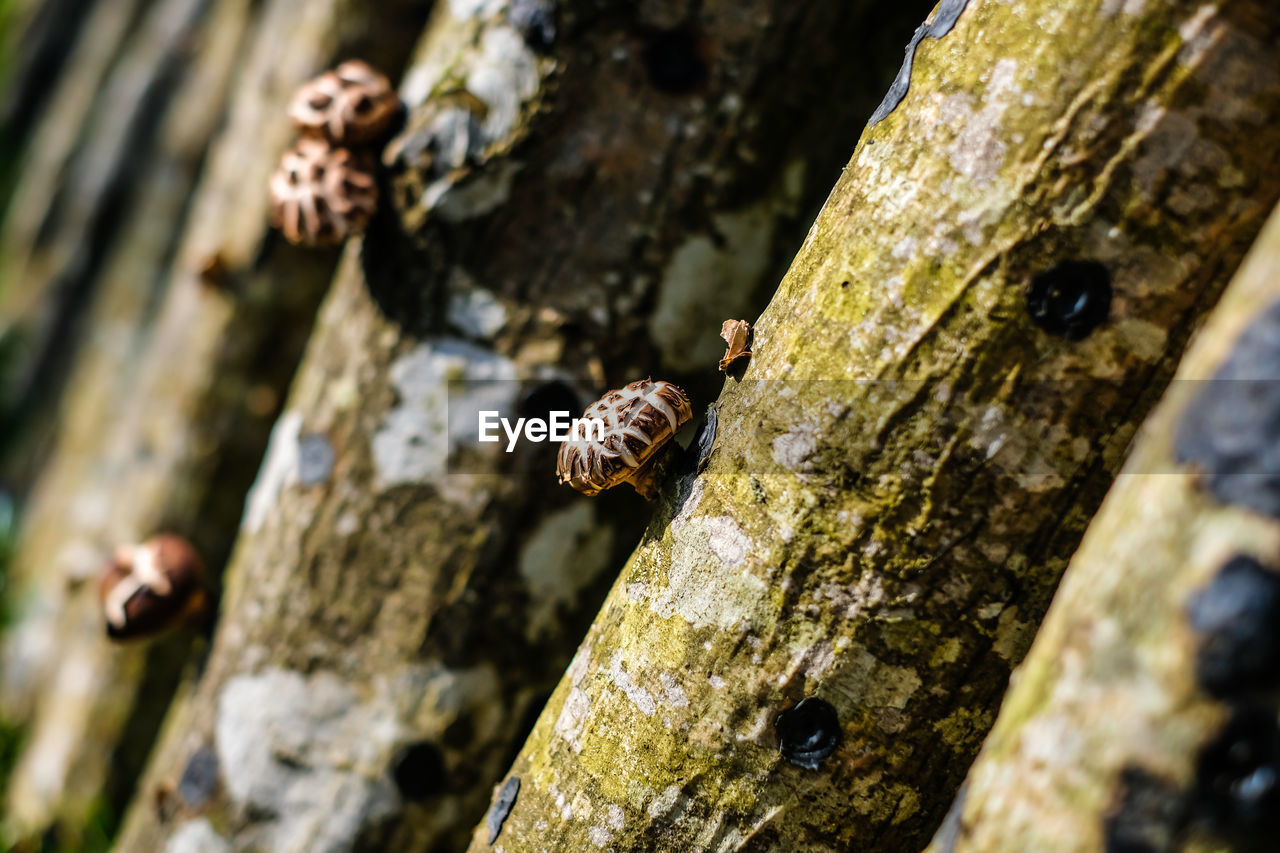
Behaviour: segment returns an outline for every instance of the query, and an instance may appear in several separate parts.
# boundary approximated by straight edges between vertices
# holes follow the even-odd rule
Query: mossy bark
[[[912,850],[927,843],[991,724],[1012,667],[1021,659],[1064,568],[1146,410],[1166,384],[1197,318],[1211,306],[1276,198],[1280,176],[1271,161],[1280,104],[1280,11],[1270,2],[1148,3],[973,0],[948,35],[921,43],[906,99],[866,134],[755,331],[752,359],[741,381],[729,381],[717,402],[719,431],[704,470],[668,482],[661,511],[623,572],[510,771],[521,783],[494,850]],[[1067,260],[1092,260],[1107,267],[1115,291],[1108,321],[1079,341],[1050,336],[1028,318],[1028,282]],[[787,761],[774,730],[779,714],[808,696],[829,702],[839,719],[840,745],[813,770]],[[489,850],[490,828],[480,826],[470,849]]]
[[[1212,465],[1192,464],[1175,452],[1189,426],[1224,389],[1212,386],[1246,378],[1213,379],[1224,362],[1241,348],[1241,338],[1257,321],[1273,326],[1280,301],[1280,214],[1275,214],[1188,355],[1166,397],[1139,433],[1133,452],[1073,560],[1041,632],[1015,679],[993,730],[969,776],[967,792],[931,849],[938,851],[1055,850],[1138,849],[1265,849],[1275,841],[1244,820],[1217,820],[1214,800],[1231,789],[1205,757],[1245,705],[1265,714],[1275,729],[1276,703],[1264,695],[1276,659],[1248,685],[1221,678],[1225,667],[1245,667],[1248,656],[1276,647],[1274,620],[1258,625],[1247,620],[1247,607],[1234,613],[1231,627],[1246,644],[1227,657],[1223,644],[1210,649],[1190,618],[1197,599],[1213,586],[1226,564],[1242,555],[1274,570],[1280,550],[1280,519],[1219,498],[1207,487]],[[1250,365],[1255,400],[1274,400],[1277,369],[1275,361]],[[1251,466],[1235,472],[1245,489],[1269,489],[1274,467]],[[1265,750],[1248,750],[1236,770],[1241,784],[1255,768],[1275,767]],[[1241,419],[1257,419],[1264,409],[1240,408],[1211,415],[1224,428]],[[1274,815],[1262,815],[1262,830],[1274,826]]]
[[[199,683],[171,716],[120,843],[123,849],[158,849],[181,838],[219,836],[232,846],[277,850],[458,849],[487,804],[490,786],[513,755],[643,525],[649,509],[636,495],[611,494],[594,503],[556,484],[553,446],[532,446],[510,455],[473,442],[452,443],[444,427],[444,408],[494,394],[511,410],[561,381],[579,412],[594,394],[645,375],[681,381],[704,400],[717,385],[721,322],[760,310],[900,58],[900,46],[928,7],[866,3],[715,0],[711,2],[606,5],[591,2],[440,4],[401,88],[410,110],[407,126],[384,156],[392,199],[360,245],[349,247],[251,497],[228,579],[215,646]],[[182,779],[211,754],[218,764],[217,788],[183,791]]]
[[[88,47],[75,53],[30,145],[30,154],[5,227],[11,276],[7,305],[19,319],[71,312],[80,319],[36,321],[32,335],[70,373],[65,397],[35,420],[49,434],[49,457],[29,501],[6,595],[13,620],[4,637],[3,711],[6,722],[30,728],[8,792],[7,828],[25,836],[57,823],[71,847],[97,802],[119,811],[128,797],[191,647],[190,636],[149,647],[108,645],[91,580],[115,547],[167,528],[192,538],[216,574],[228,555],[244,497],[339,254],[309,254],[282,244],[268,225],[265,179],[293,135],[284,107],[295,86],[337,59],[368,55],[393,74],[403,64],[427,13],[424,3],[274,2],[165,0],[126,13],[125,4],[96,4],[94,14],[124,14],[123,36],[101,57],[109,31],[91,27]],[[37,364],[30,374],[51,387],[65,387]],[[75,298],[66,303],[56,291],[74,281]],[[43,441],[21,444],[30,456]]]

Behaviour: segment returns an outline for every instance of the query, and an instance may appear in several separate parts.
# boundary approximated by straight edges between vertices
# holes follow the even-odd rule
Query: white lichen
[[[228,853],[231,849],[230,843],[217,832],[206,818],[196,818],[185,822],[174,831],[165,846],[165,853]]]
[[[256,826],[253,832],[277,853],[307,853],[350,848],[361,834],[396,811],[400,798],[384,770],[400,734],[391,701],[363,700],[338,677],[325,673],[309,676],[273,667],[257,674],[233,676],[221,689],[216,705],[215,746],[227,794],[239,807],[273,817]]]
[[[609,679],[631,702],[644,716],[651,717],[656,713],[657,705],[652,695],[644,688],[636,683],[623,666],[621,653],[616,651],[610,661],[608,672]]]
[[[583,589],[598,577],[608,565],[613,541],[613,527],[597,523],[594,505],[586,502],[576,502],[563,509],[549,514],[527,540],[520,552],[518,568],[529,595],[530,611],[525,633],[531,640],[555,627],[555,616],[558,608],[572,604]]]
[[[515,366],[509,359],[464,341],[446,338],[420,344],[390,365],[389,378],[400,400],[384,417],[382,425],[373,433],[371,448],[378,489],[404,483],[416,483],[446,474],[449,456],[463,445],[475,448],[496,447],[478,444],[478,417],[480,410],[492,410],[511,418],[516,398]]]
[[[718,334],[724,319],[749,315],[765,275],[770,272],[774,236],[780,217],[793,214],[803,188],[804,164],[798,161],[788,165],[777,188],[768,197],[740,210],[712,215],[713,235],[695,234],[674,250],[658,289],[658,300],[649,322],[649,335],[661,352],[664,363],[677,370],[695,370],[717,362],[725,347]]]
[[[299,441],[302,422],[301,414],[294,412],[285,412],[279,418],[273,428],[264,460],[257,477],[247,496],[242,526],[245,532],[253,533],[260,529],[285,488],[297,483],[300,451]]]

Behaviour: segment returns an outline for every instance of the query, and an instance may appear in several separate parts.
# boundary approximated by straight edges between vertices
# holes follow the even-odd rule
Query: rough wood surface
[[[477,827],[471,850],[912,850],[927,843],[992,722],[1011,667],[1020,660],[1066,563],[1145,411],[1163,388],[1198,317],[1211,306],[1280,189],[1272,155],[1280,96],[1280,11],[1270,2],[973,1],[947,36],[921,42],[906,99],[864,137],[771,304],[755,327],[753,355],[741,382],[729,381],[718,403],[719,433],[704,472],[670,483],[662,506],[511,769],[519,792],[492,849],[489,826]],[[1108,321],[1080,341],[1049,336],[1028,318],[1028,284],[1037,275],[1066,260],[1097,261],[1109,270],[1115,293]],[[809,697],[830,703],[842,738],[832,755],[820,757],[835,735],[821,726],[785,724],[802,767],[779,754],[779,714]],[[821,724],[822,703],[812,702],[801,716]]]
[[[486,399],[507,410],[557,377],[572,387],[578,411],[606,389],[646,375],[683,381],[706,401],[723,347],[717,335],[726,316],[753,316],[763,304],[876,101],[924,4],[716,0],[611,6],[587,2],[556,3],[551,33],[534,13],[547,3],[440,4],[402,87],[411,118],[385,159],[404,234],[385,218],[345,257],[251,498],[230,572],[215,646],[199,684],[172,717],[120,843],[123,849],[154,849],[195,837],[278,851],[458,849],[571,652],[649,512],[635,495],[606,495],[594,503],[555,483],[555,447],[541,444],[510,455],[444,435],[446,379],[458,379],[448,407]],[[212,756],[219,786],[181,796],[183,777]],[[520,389],[470,380],[528,378]],[[408,782],[396,786],[394,768],[406,753]],[[178,790],[159,811],[152,794]]]
[[[1174,450],[1206,416],[1221,436],[1265,433],[1273,444],[1279,370],[1274,359],[1280,313],[1280,218],[1277,213],[1263,233],[1188,355],[1165,399],[1140,432],[1133,452],[1080,547],[1035,643],[1016,676],[992,733],[971,772],[959,810],[933,844],[933,851],[1092,850],[1267,849],[1275,840],[1274,775],[1280,755],[1265,745],[1276,738],[1276,703],[1267,693],[1276,675],[1276,601],[1268,602],[1266,581],[1229,609],[1231,636],[1218,635],[1211,650],[1192,621],[1201,601],[1229,562],[1244,555],[1275,572],[1280,554],[1280,519],[1219,498],[1206,485],[1213,466],[1180,460]],[[1233,475],[1244,490],[1274,491],[1275,467],[1252,454],[1269,450],[1238,442],[1239,459],[1252,460]],[[1245,756],[1235,767],[1216,766],[1210,756],[1236,735],[1230,720],[1247,717],[1251,706],[1265,724],[1236,743]],[[1272,357],[1229,379],[1215,378],[1224,362],[1258,343],[1260,331]],[[1226,386],[1250,378],[1251,407]],[[1239,813],[1222,811],[1223,795],[1239,791]],[[1237,405],[1205,411],[1224,395]],[[1250,619],[1253,604],[1264,609],[1260,624]],[[1224,667],[1249,677],[1224,679]],[[1250,655],[1263,666],[1249,671]]]
[[[192,642],[181,636],[152,647],[107,645],[91,578],[118,543],[138,540],[164,527],[190,536],[214,569],[225,562],[241,512],[242,502],[338,254],[303,252],[284,245],[268,227],[266,178],[294,134],[284,108],[296,85],[340,58],[374,55],[392,73],[402,66],[427,12],[426,4],[408,0],[372,8],[365,3],[222,0],[205,10],[198,37],[143,26],[131,37],[143,47],[122,50],[115,73],[125,82],[150,53],[184,56],[171,98],[151,105],[104,99],[103,111],[119,101],[159,125],[143,147],[119,153],[134,175],[127,214],[107,205],[93,216],[119,216],[92,269],[94,297],[70,392],[58,408],[63,427],[28,508],[10,590],[14,620],[3,639],[3,696],[6,721],[30,726],[6,804],[9,828],[24,836],[57,822],[72,846],[87,814],[101,800],[120,810],[129,795]],[[35,230],[72,244],[76,224],[38,207],[44,195],[28,187],[15,196],[9,240],[30,250],[25,268],[34,276],[44,257],[75,265],[43,242],[23,239],[21,224],[30,213],[55,224]],[[97,153],[91,134],[68,145],[90,173]],[[167,22],[175,2],[152,4],[151,18]],[[200,274],[215,258],[222,274],[214,281]],[[66,194],[86,204],[72,175]],[[66,73],[83,75],[82,60],[79,56]],[[88,133],[72,122],[62,132]],[[35,172],[54,180],[53,168]]]

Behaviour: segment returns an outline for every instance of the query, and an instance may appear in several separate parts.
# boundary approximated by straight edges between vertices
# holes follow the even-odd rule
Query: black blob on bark
[[[709,70],[706,58],[706,47],[698,32],[687,28],[654,31],[646,39],[642,54],[649,81],[653,87],[662,92],[675,95],[685,95],[696,91],[706,84],[709,77]]]
[[[1255,849],[1255,844],[1274,837],[1280,830],[1280,731],[1277,727],[1275,712],[1259,707],[1241,707],[1234,710],[1231,718],[1215,738],[1203,748],[1197,759],[1195,785],[1190,801],[1192,820],[1209,831],[1245,849]]]
[[[1047,333],[1073,340],[1082,340],[1107,319],[1110,309],[1112,294],[1110,275],[1102,264],[1092,261],[1073,261],[1061,262],[1034,277],[1027,295],[1027,310],[1033,322]]]
[[[1199,641],[1196,656],[1196,675],[1198,683],[1209,693],[1220,698],[1230,698],[1273,689],[1280,684],[1280,573],[1269,570],[1252,557],[1241,555],[1228,561],[1210,583],[1193,595],[1188,604],[1188,620]]]
[[[177,792],[189,809],[200,809],[217,791],[219,772],[219,762],[215,751],[208,746],[202,746],[192,756],[186,764],[177,786]]]
[[[793,707],[780,713],[775,721],[775,728],[779,741],[780,752],[790,763],[815,771],[824,759],[833,753],[841,741],[841,731],[838,716],[833,706],[824,700],[811,697],[803,700]]]
[[[1173,783],[1156,776],[1143,768],[1130,765],[1121,770],[1113,802],[1104,819],[1104,853],[1161,853],[1172,849],[1183,819],[1184,807],[1182,792]]]
[[[561,380],[554,380],[536,385],[525,394],[520,403],[520,416],[527,418],[535,418],[549,420],[552,412],[568,412],[570,418],[578,418],[585,407],[573,387]]]
[[[704,421],[697,433],[694,440],[694,445],[696,449],[697,465],[697,471],[700,472],[708,465],[715,442],[718,426],[718,408],[713,404],[707,409]]]
[[[1193,465],[1202,485],[1218,500],[1280,519],[1280,443],[1274,439],[1280,432],[1280,300],[1256,317],[1242,333],[1230,355],[1211,380],[1199,384],[1199,393],[1179,423],[1175,439],[1175,456],[1180,463]]]
[[[492,805],[486,817],[486,826],[488,830],[488,844],[492,847],[500,834],[503,825],[515,804],[521,784],[519,777],[512,776],[506,781]]]
[[[427,741],[420,741],[405,746],[398,751],[392,760],[391,769],[392,777],[400,793],[406,800],[419,801],[445,790],[447,783],[447,771],[442,753],[434,743]]]

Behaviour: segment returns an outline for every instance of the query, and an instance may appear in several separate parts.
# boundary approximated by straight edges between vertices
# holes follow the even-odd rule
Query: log
[[[1265,3],[973,2],[943,3],[916,51],[905,97],[865,134],[756,330],[750,364],[717,400],[718,428],[702,466],[668,482],[662,505],[520,752],[470,850],[912,850],[928,843],[993,720],[1011,669],[1022,658],[1058,580],[1144,415],[1165,385],[1199,316],[1208,311],[1276,198],[1278,172],[1269,161],[1280,90],[1280,9]]]
[[[1274,690],[1280,665],[1276,628],[1280,605],[1280,517],[1276,504],[1276,465],[1271,459],[1277,403],[1276,333],[1280,325],[1280,217],[1277,212],[1263,232],[1178,371],[1176,380],[1135,441],[1135,448],[1074,558],[1042,629],[1014,682],[947,829],[930,848],[935,851],[1038,850],[1265,850],[1275,840],[1277,709]]]
[[[90,815],[106,810],[108,827],[118,822],[186,661],[199,642],[187,634],[150,646],[113,647],[106,641],[92,578],[115,547],[168,528],[194,540],[215,574],[226,560],[250,482],[339,254],[335,251],[311,253],[285,245],[268,225],[266,179],[294,134],[284,108],[298,83],[350,54],[374,57],[393,75],[403,65],[425,18],[426,6],[415,0],[372,6],[350,0],[327,2],[222,0],[209,8],[197,41],[182,46],[137,36],[148,51],[191,53],[173,97],[163,102],[152,150],[171,154],[146,159],[134,184],[135,202],[92,271],[95,294],[89,338],[76,361],[72,391],[59,407],[65,427],[27,509],[9,592],[14,618],[3,641],[3,713],[6,725],[25,727],[25,744],[10,781],[5,826],[17,837],[38,836],[54,825],[63,844],[77,847]],[[126,68],[142,58],[127,50],[119,61]]]
[[[552,4],[440,4],[402,87],[411,118],[385,157],[397,216],[379,222],[344,259],[253,493],[231,567],[214,649],[193,693],[173,712],[120,840],[123,849],[159,849],[188,838],[281,851],[459,849],[488,803],[490,786],[509,761],[649,515],[637,496],[612,494],[594,504],[555,484],[553,447],[531,445],[511,455],[465,441],[448,461],[439,427],[448,376],[522,380],[457,386],[449,406],[492,391],[513,409],[551,400],[575,414],[603,390],[652,373],[708,394],[718,383],[719,331],[726,316],[752,316],[762,307],[885,85],[911,27],[928,11],[924,5],[766,0],[645,4],[609,11],[582,0]],[[184,778],[216,780],[183,792]]]

